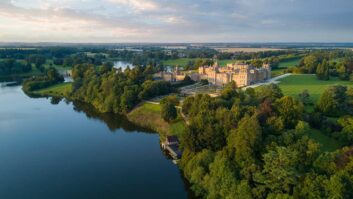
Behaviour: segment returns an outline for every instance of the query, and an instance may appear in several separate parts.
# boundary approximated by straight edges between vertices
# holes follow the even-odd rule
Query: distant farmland
[[[270,48],[216,48],[214,49],[220,52],[227,52],[231,53],[238,52],[256,52],[271,51],[275,51],[284,50],[286,49]]]

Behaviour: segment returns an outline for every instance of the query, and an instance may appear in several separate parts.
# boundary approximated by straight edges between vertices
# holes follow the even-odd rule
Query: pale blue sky
[[[0,42],[134,42],[353,42],[353,0],[347,0],[0,0]]]

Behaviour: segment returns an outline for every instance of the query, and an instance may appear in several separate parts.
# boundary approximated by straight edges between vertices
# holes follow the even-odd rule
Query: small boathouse
[[[180,150],[179,149],[179,141],[177,137],[178,136],[167,136],[164,142],[162,142],[162,148],[168,152],[174,160],[176,160],[180,159],[182,154]]]

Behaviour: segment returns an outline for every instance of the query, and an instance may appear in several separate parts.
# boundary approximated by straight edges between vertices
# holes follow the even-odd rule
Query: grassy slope
[[[66,82],[68,83],[62,83],[51,86],[50,87],[35,91],[33,92],[36,94],[38,94],[48,96],[54,96],[61,97],[65,96],[71,91],[72,87],[72,83]]]
[[[162,137],[168,135],[179,135],[184,131],[185,127],[185,123],[179,114],[178,118],[174,121],[170,123],[165,122],[161,117],[161,109],[160,105],[148,103],[143,103],[143,104],[137,107],[127,115],[127,118],[132,122],[143,127],[149,128],[156,131],[160,133]]]
[[[353,86],[353,82],[345,81],[338,80],[337,78],[332,78],[328,81],[321,81],[317,79],[315,75],[292,75],[287,77],[280,80],[280,84],[279,85],[285,95],[293,96],[294,97],[298,97],[298,94],[302,92],[303,90],[307,89],[309,92],[311,100],[315,103],[317,101],[324,90],[333,85],[340,85]]]

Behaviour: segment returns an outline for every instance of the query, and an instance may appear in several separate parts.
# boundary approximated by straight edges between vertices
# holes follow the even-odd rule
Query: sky
[[[0,0],[0,42],[58,42],[91,43],[144,42],[353,42],[353,0],[347,0]]]

